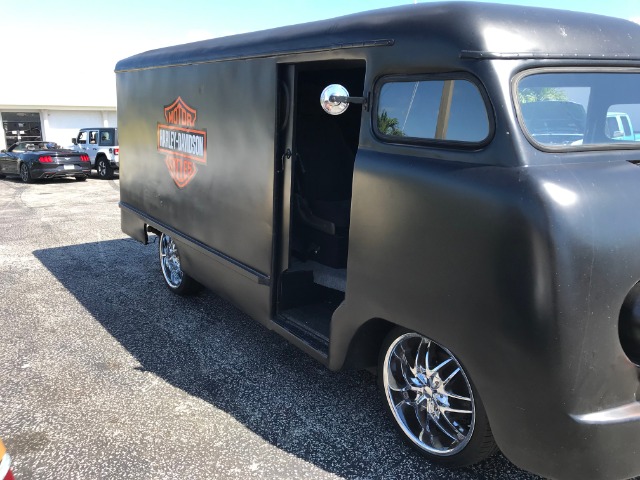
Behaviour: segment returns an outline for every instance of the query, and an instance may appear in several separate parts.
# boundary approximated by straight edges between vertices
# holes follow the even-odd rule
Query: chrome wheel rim
[[[179,255],[177,247],[171,237],[165,234],[162,234],[160,240],[160,260],[164,277],[168,285],[172,288],[177,288],[181,285],[183,278],[183,272],[181,268]]]
[[[22,180],[26,183],[29,179],[29,173],[28,168],[26,164],[21,164],[20,168],[20,172]]]
[[[395,420],[410,440],[418,447],[428,453],[438,456],[448,456],[456,454],[465,448],[472,436],[475,423],[475,406],[471,387],[468,378],[457,359],[447,349],[424,336],[414,333],[407,333],[397,338],[387,350],[384,361],[383,380],[386,397]]]
[[[100,160],[98,163],[98,174],[103,177],[104,176],[106,175],[106,165],[104,161]]]

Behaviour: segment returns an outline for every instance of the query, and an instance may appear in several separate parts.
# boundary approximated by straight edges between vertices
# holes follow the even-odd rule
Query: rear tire
[[[113,169],[111,166],[109,161],[104,157],[99,157],[96,162],[96,167],[99,177],[103,179],[112,179],[113,175]]]
[[[494,454],[498,450],[494,440],[486,413],[478,393],[460,362],[449,350],[423,335],[401,328],[396,328],[387,335],[380,352],[378,381],[385,401],[384,405],[394,422],[404,441],[432,462],[453,467],[462,467],[476,463]]]
[[[180,258],[177,245],[169,235],[161,233],[159,243],[159,252],[161,269],[167,286],[172,292],[181,295],[187,295],[194,292],[199,284],[181,269]]]
[[[87,180],[87,177],[85,176],[75,176],[75,179],[78,181],[82,182]]]
[[[20,166],[20,176],[23,182],[26,183],[33,183],[33,179],[31,175],[30,169],[26,163],[21,163]]]

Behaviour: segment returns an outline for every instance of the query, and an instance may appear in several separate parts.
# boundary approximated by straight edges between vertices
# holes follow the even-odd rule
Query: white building
[[[45,87],[28,81],[16,82],[14,78],[10,80],[6,77],[0,79],[0,119],[3,128],[0,132],[0,149],[4,149],[20,140],[43,140],[52,141],[64,146],[72,145],[71,139],[77,136],[78,130],[84,127],[117,126],[115,91],[115,79],[113,73],[109,72],[97,81],[86,78],[82,84],[77,78],[67,82],[62,77],[56,82],[48,82]]]

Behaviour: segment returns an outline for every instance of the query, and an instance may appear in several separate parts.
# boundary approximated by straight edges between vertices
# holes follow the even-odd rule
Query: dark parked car
[[[13,145],[7,150],[0,152],[0,179],[10,174],[19,175],[25,183],[29,183],[38,179],[72,176],[82,182],[90,175],[91,169],[89,155],[62,148],[54,142],[35,141],[37,142],[20,142]]]

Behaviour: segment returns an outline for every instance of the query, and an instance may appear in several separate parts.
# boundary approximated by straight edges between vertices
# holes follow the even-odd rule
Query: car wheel
[[[184,272],[181,267],[179,252],[177,246],[173,240],[169,235],[162,233],[160,237],[159,246],[159,253],[162,272],[167,286],[170,290],[178,294],[183,295],[189,294],[195,290],[197,286],[197,282]]]
[[[109,162],[106,158],[102,157],[97,160],[97,170],[99,178],[107,179],[111,179],[113,176],[113,170]]]
[[[479,462],[497,451],[486,414],[478,393],[474,389],[469,377],[458,360],[448,349],[423,335],[403,329],[397,328],[388,335],[381,350],[379,368],[379,381],[385,401],[385,407],[393,419],[404,440],[431,461],[454,467],[459,467]]]
[[[25,163],[21,163],[20,168],[20,176],[24,183],[32,183],[33,181],[30,170],[27,164]]]
[[[87,177],[85,176],[75,176],[75,178],[77,181],[81,181],[82,182],[87,180]]]

